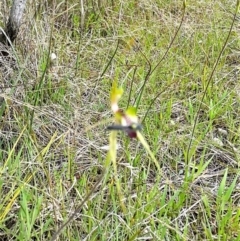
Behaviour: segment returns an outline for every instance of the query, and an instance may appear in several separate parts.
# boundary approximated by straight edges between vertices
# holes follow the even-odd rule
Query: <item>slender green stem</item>
[[[224,51],[226,47],[230,37],[233,27],[234,23],[236,20],[237,15],[239,8],[239,3],[240,1],[238,0],[236,5],[236,9],[230,28],[228,34],[221,50],[214,65],[211,73],[207,82],[207,84],[200,102],[195,118],[193,128],[191,134],[190,141],[188,146],[187,155],[186,160],[187,158],[187,163],[189,163],[190,155],[190,150],[192,145],[194,133],[195,133],[196,128],[199,116],[203,102],[207,92],[207,90],[212,80],[214,74],[216,70],[217,66]]]

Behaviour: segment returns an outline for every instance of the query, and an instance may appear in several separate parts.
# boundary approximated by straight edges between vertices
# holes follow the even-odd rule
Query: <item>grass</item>
[[[4,64],[1,68],[1,113],[0,212],[0,240],[50,240],[60,227],[69,220],[66,226],[57,233],[59,240],[207,240],[235,241],[240,240],[240,209],[239,114],[240,86],[238,82],[239,48],[238,17],[230,30],[236,3],[227,1],[188,1],[185,13],[182,1],[145,1],[88,1],[81,6],[81,1],[70,0],[63,2],[46,0],[36,5],[29,3],[20,33],[11,53],[13,59],[4,60]],[[112,145],[116,139],[108,139],[112,134],[104,130],[111,122],[110,91],[114,79],[125,90],[118,106],[124,109],[134,105],[138,107],[138,116],[143,125],[142,133],[161,168],[161,175],[148,151],[137,139],[129,139],[123,132],[116,136],[119,147],[116,154],[116,167],[103,146]],[[5,1],[0,23],[5,22],[10,1]],[[48,58],[54,52],[57,57],[53,62]],[[220,56],[229,32],[230,36],[223,52]],[[215,71],[214,66],[220,55]]]

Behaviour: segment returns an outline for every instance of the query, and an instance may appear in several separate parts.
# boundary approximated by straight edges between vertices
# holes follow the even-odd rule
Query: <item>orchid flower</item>
[[[134,107],[129,107],[125,112],[121,109],[119,108],[118,103],[123,93],[123,89],[117,88],[117,86],[116,82],[113,82],[112,90],[111,91],[110,96],[111,108],[114,114],[115,121],[115,125],[109,126],[108,125],[107,130],[121,130],[126,132],[130,138],[136,138],[137,136],[137,131],[141,131],[141,126],[142,125],[138,124],[138,119],[136,113],[136,108]]]
[[[140,131],[143,127],[138,123],[138,119],[136,113],[136,108],[134,107],[130,107],[125,111],[119,108],[118,103],[121,98],[123,94],[123,89],[117,87],[117,82],[115,81],[114,80],[110,94],[110,100],[111,108],[114,114],[115,124],[107,127],[107,130],[118,131],[125,131],[130,138],[137,138],[142,144],[147,152],[148,153],[155,164],[159,172],[161,173],[161,169],[160,166],[153,153],[152,153],[148,144],[145,140],[143,136]],[[112,146],[112,148],[115,157],[116,159],[116,135],[113,135],[110,142],[110,146]],[[112,141],[112,145],[111,144]]]

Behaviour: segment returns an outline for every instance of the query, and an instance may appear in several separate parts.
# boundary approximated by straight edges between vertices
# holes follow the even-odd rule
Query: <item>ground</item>
[[[17,40],[9,50],[9,58],[0,58],[1,135],[0,148],[0,240],[50,240],[59,228],[75,213],[66,227],[59,232],[59,240],[210,240],[240,240],[240,190],[239,179],[240,169],[239,134],[240,94],[239,75],[239,13],[235,19],[236,1],[183,1],[129,0],[69,1],[45,0],[39,3],[29,1]],[[118,148],[116,160],[117,164],[117,176],[113,164],[106,161],[109,157],[107,150],[110,132],[105,129],[114,120],[110,104],[110,92],[114,81],[125,91],[118,105],[125,110],[130,106],[135,106],[142,128],[141,132],[162,170],[157,169],[153,159],[138,139],[131,139],[124,133],[117,133]],[[1,5],[0,26],[6,21],[11,1],[5,1]],[[57,57],[51,60],[54,53]]]

